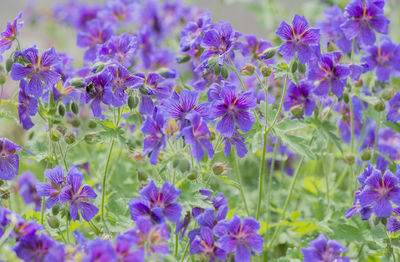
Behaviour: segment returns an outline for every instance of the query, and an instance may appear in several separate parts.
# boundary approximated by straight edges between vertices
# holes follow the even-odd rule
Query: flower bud
[[[65,114],[65,108],[63,104],[60,104],[58,108],[58,111],[59,115],[63,117]]]
[[[84,87],[82,86],[86,83],[80,78],[74,78],[70,80],[70,85],[77,88]]]
[[[103,62],[99,62],[95,63],[92,67],[92,68],[94,71],[94,72],[98,73],[102,71],[103,70],[105,66]]]
[[[230,171],[230,169],[223,163],[217,163],[213,165],[212,170],[214,174],[218,176],[219,175],[225,174],[225,173]]]
[[[89,128],[91,129],[95,129],[97,126],[96,120],[95,122],[93,119],[90,119],[88,125]]]
[[[361,154],[361,160],[363,161],[367,161],[371,159],[371,151],[367,150],[364,150]]]
[[[50,216],[47,220],[48,223],[51,228],[55,229],[59,228],[60,224],[60,223],[57,217],[53,216]]]
[[[9,190],[4,188],[0,188],[0,193],[1,199],[7,200],[7,198],[8,200],[10,196],[10,192]]]
[[[374,106],[374,108],[377,112],[381,112],[384,111],[386,107],[384,102],[382,101],[377,102]]]
[[[179,64],[188,62],[191,58],[190,56],[186,54],[181,54],[183,55],[179,55],[177,58],[177,61]]]
[[[132,110],[136,108],[139,102],[139,98],[136,96],[129,96],[128,99],[128,107]]]
[[[343,94],[343,100],[347,105],[349,102],[349,98],[350,100],[348,92],[346,90]]]
[[[6,62],[6,71],[9,72],[10,72],[13,64],[14,64],[14,60],[12,58],[8,58]]]
[[[354,82],[354,86],[358,88],[362,87],[364,85],[363,82],[362,78],[360,78],[360,79]]]
[[[221,72],[221,68],[219,65],[214,67],[214,72],[215,76],[219,76]]]
[[[228,69],[226,67],[222,67],[221,70],[221,76],[225,79],[227,79],[229,75]]]
[[[138,151],[135,151],[133,155],[133,159],[134,157],[135,161],[140,162],[145,162],[146,159],[145,156],[142,155],[142,152]]]
[[[79,113],[79,107],[78,105],[74,100],[71,104],[71,111],[76,115],[80,114]]]
[[[72,126],[76,128],[80,126],[80,122],[79,118],[75,117],[74,117],[70,122]]]
[[[175,78],[176,74],[176,71],[173,69],[164,67],[159,69],[158,68],[157,73],[158,73],[164,77],[165,78]]]
[[[306,65],[299,62],[298,65],[298,69],[301,74],[305,74],[306,70]]]
[[[52,209],[52,214],[55,216],[59,213],[60,209],[60,208],[57,204],[53,206]]]
[[[141,170],[137,170],[137,174],[138,180],[142,182],[147,181],[148,177],[148,176],[145,172]]]
[[[296,105],[291,108],[290,111],[294,117],[295,117],[299,118],[303,116],[304,110],[304,106],[300,104],[298,105]]]
[[[354,154],[348,154],[344,156],[344,162],[349,165],[351,165],[355,162],[355,158]]]
[[[50,136],[52,141],[57,142],[58,142],[62,135],[61,132],[56,129],[54,129],[51,131],[51,135]]]
[[[89,144],[92,144],[96,141],[94,141],[96,134],[94,131],[93,133],[89,133],[84,136],[84,138],[85,142]]]
[[[268,49],[261,54],[260,57],[262,59],[270,59],[274,57],[276,53],[276,49],[274,48],[270,48]]]
[[[217,63],[217,59],[216,57],[213,57],[209,58],[209,59],[207,63],[207,68],[211,69],[214,68]]]
[[[72,144],[76,141],[76,137],[75,133],[71,132],[68,132],[64,137],[65,142],[70,145],[71,144]]]
[[[294,60],[292,60],[290,67],[291,73],[295,73],[297,70],[297,66],[298,68],[297,62]]]
[[[194,171],[190,172],[190,174],[186,177],[191,181],[193,181],[197,179],[198,175],[196,171]]]
[[[191,168],[191,166],[190,161],[185,158],[180,158],[182,159],[179,159],[178,169],[183,173],[190,170]]]
[[[384,90],[382,90],[384,91],[380,93],[380,97],[387,101],[391,99],[394,95],[395,93],[395,89],[393,88],[389,88]]]
[[[254,74],[255,70],[255,66],[251,64],[248,64],[248,62],[245,66],[240,69],[240,74],[243,76],[250,76]]]
[[[261,72],[264,77],[269,77],[271,75],[272,71],[272,70],[271,68],[264,65],[261,69]]]

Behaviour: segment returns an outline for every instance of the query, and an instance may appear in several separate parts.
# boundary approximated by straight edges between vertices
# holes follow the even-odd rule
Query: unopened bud
[[[225,79],[227,79],[229,75],[228,69],[226,67],[222,67],[221,70],[221,76]]]
[[[93,133],[89,133],[84,136],[84,138],[85,142],[89,144],[92,144],[96,141],[94,141],[96,134],[94,131]]]
[[[355,156],[352,154],[348,154],[344,156],[344,162],[349,165],[352,165],[355,161]]]
[[[246,76],[250,76],[254,74],[255,70],[255,66],[251,64],[246,64],[245,66],[240,69],[240,71],[241,75]]]
[[[193,181],[197,179],[198,175],[196,171],[192,171],[187,177],[190,181]]]
[[[190,56],[186,54],[181,54],[183,55],[178,56],[177,61],[179,64],[188,62],[191,58]]]
[[[103,70],[105,66],[104,63],[100,62],[96,63],[95,63],[92,68],[93,68],[94,72],[98,73],[102,71]]]
[[[76,128],[80,126],[80,122],[79,118],[75,117],[74,117],[70,122],[72,126]]]
[[[218,176],[219,175],[225,174],[225,173],[230,171],[230,169],[223,163],[217,163],[213,165],[212,170],[214,174]]]
[[[190,161],[185,158],[181,158],[179,161],[178,169],[182,172],[182,173],[190,170],[190,165],[191,167]]]
[[[148,177],[148,176],[145,172],[141,170],[137,170],[137,174],[138,180],[142,182],[147,181]]]
[[[65,108],[63,104],[60,104],[58,108],[58,111],[59,115],[63,117],[65,114]]]
[[[290,111],[294,117],[295,117],[299,118],[303,116],[304,110],[304,106],[299,104],[300,105],[296,105],[292,107]]]
[[[139,98],[136,96],[129,96],[128,99],[128,107],[132,110],[136,108],[139,102]]]
[[[389,89],[385,89],[382,93],[381,91],[380,95],[383,99],[387,101],[391,99],[394,96],[395,92],[394,88],[387,88]]]
[[[382,101],[377,102],[374,106],[374,108],[377,112],[381,112],[384,111],[386,107],[384,102]]]
[[[8,58],[6,62],[6,71],[9,72],[10,72],[12,67],[14,63],[14,60],[12,58]]]
[[[215,76],[219,76],[221,72],[221,68],[219,65],[214,67],[214,72]]]
[[[364,161],[369,161],[371,158],[371,151],[367,150],[364,150],[361,154],[361,160]]]
[[[269,77],[271,75],[272,71],[272,69],[270,67],[264,66],[261,68],[261,72],[264,77]]]
[[[349,102],[349,98],[350,100],[349,95],[347,91],[343,93],[343,100],[347,105]]]
[[[56,129],[53,129],[51,132],[51,140],[55,142],[59,141],[59,139],[60,139],[62,135],[61,132]]]
[[[59,228],[60,224],[60,223],[57,217],[53,216],[50,216],[47,220],[48,223],[51,228],[55,229]]]
[[[354,86],[358,88],[363,86],[363,81],[361,77],[360,79],[354,82]]]
[[[80,78],[74,78],[70,80],[70,85],[77,88],[84,87],[82,86],[86,83]]]
[[[52,209],[52,214],[55,216],[59,213],[60,209],[58,205],[57,204],[53,206]]]
[[[214,66],[217,64],[217,59],[216,57],[212,57],[208,60],[207,64],[207,68],[211,69],[215,67]]]
[[[71,111],[76,115],[80,114],[79,113],[79,107],[78,105],[74,100],[71,104]]]
[[[274,57],[276,53],[276,49],[274,48],[270,48],[268,49],[261,54],[260,57],[262,59],[270,59]]]
[[[295,73],[297,70],[297,66],[298,68],[297,62],[294,60],[292,60],[292,62],[290,66],[291,73]]]
[[[298,65],[298,70],[301,74],[305,74],[306,70],[306,65],[299,62]]]
[[[76,138],[76,137],[75,133],[71,132],[67,133],[64,137],[65,142],[70,145],[71,144],[73,144],[75,142]]]
[[[5,200],[8,199],[9,199],[10,195],[10,191],[8,189],[4,189],[0,188],[0,194],[1,198]]]
[[[88,127],[91,129],[95,129],[97,126],[96,120],[95,122],[93,119],[90,119],[88,123]]]

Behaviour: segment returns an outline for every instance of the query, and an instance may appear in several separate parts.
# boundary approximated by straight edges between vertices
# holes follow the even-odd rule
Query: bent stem
[[[115,141],[113,138],[111,144],[109,151],[105,168],[103,177],[102,190],[101,210],[101,218],[103,222],[104,220],[104,211],[105,193],[106,189],[107,173],[111,156],[113,148]]]
[[[286,212],[290,201],[292,197],[294,188],[300,172],[301,167],[305,158],[305,156],[303,155],[297,167],[294,177],[290,186],[289,192],[280,218],[280,222],[277,227],[274,233],[268,246],[267,247],[267,251],[271,248],[275,240],[279,233],[281,226],[281,222],[285,219],[286,215]]]
[[[250,217],[249,209],[248,208],[247,203],[244,192],[243,187],[241,181],[239,167],[238,162],[236,149],[234,153],[233,151],[234,163],[234,167],[236,175],[237,181],[238,182],[241,195],[246,212],[249,217]]]

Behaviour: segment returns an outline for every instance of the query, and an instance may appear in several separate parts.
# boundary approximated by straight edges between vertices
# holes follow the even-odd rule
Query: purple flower
[[[105,21],[114,25],[121,25],[127,22],[134,22],[137,15],[137,3],[134,1],[127,2],[122,0],[114,0],[112,1],[108,1],[103,9],[99,12],[98,17]]]
[[[199,48],[203,37],[203,32],[209,28],[211,24],[211,19],[209,15],[205,15],[200,17],[199,17],[197,21],[196,22],[192,21],[188,22],[188,23],[185,28],[181,31],[180,38],[180,46],[182,51],[185,52],[193,50]]]
[[[110,25],[106,26],[104,24],[103,26],[99,19],[95,19],[90,21],[86,23],[86,31],[78,33],[77,38],[77,46],[83,48],[89,48],[85,52],[84,59],[88,61],[92,61],[96,58],[100,45],[105,43],[109,39],[110,39],[113,34],[113,31]]]
[[[400,46],[393,43],[389,37],[381,37],[380,42],[380,47],[375,45],[368,48],[369,55],[361,57],[361,62],[362,62],[368,65],[369,70],[374,70],[376,67],[376,74],[378,81],[385,82],[389,82],[390,78],[392,74],[400,71],[400,63],[398,59],[400,56]]]
[[[85,255],[82,260],[84,262],[100,262],[117,261],[117,255],[110,241],[106,240],[94,239],[95,240],[88,241],[86,244],[85,251]]]
[[[150,164],[156,165],[158,161],[158,156],[160,151],[165,148],[166,144],[166,140],[164,132],[163,133],[164,119],[163,117],[158,111],[156,107],[154,110],[153,116],[148,116],[142,126],[141,130],[144,134],[149,135],[144,139],[143,146],[143,155],[147,155],[150,154]]]
[[[389,121],[396,122],[400,120],[400,92],[397,92],[394,97],[389,100],[389,107],[390,105],[387,115],[387,120]]]
[[[59,59],[53,47],[45,51],[40,58],[38,55],[38,50],[36,46],[34,46],[24,50],[21,52],[16,53],[16,57],[20,56],[25,59],[26,65],[23,65],[19,63],[14,63],[11,69],[11,76],[13,80],[18,81],[22,80],[25,78],[29,79],[28,85],[25,89],[25,93],[39,98],[42,94],[44,88],[49,89],[53,87],[57,83],[60,78],[60,74],[54,71],[53,68],[59,61]]]
[[[352,0],[345,8],[345,17],[348,19],[340,26],[348,40],[352,40],[357,37],[358,37],[360,44],[366,46],[373,45],[376,40],[375,31],[382,34],[388,34],[388,25],[390,22],[384,15],[383,9],[370,0]]]
[[[328,41],[327,45],[333,44],[329,41],[333,41],[344,53],[350,53],[352,46],[352,41],[347,39],[346,38],[340,26],[346,19],[343,14],[342,9],[337,6],[333,6],[328,8],[324,11],[324,15],[326,19],[317,23],[317,25],[320,29],[322,34],[326,38],[322,41]]]
[[[236,86],[228,85],[223,87],[220,93],[220,100],[214,100],[212,104],[211,115],[215,118],[223,117],[218,123],[216,127],[217,131],[223,135],[227,137],[232,137],[236,129],[235,123],[237,124],[240,130],[244,132],[250,131],[255,119],[254,115],[248,111],[256,107],[256,98],[254,97],[252,92],[237,93]]]
[[[47,197],[45,204],[46,208],[51,209],[60,199],[60,194],[66,183],[66,179],[62,167],[58,165],[54,168],[45,170],[44,174],[46,178],[50,183],[44,183],[40,182],[36,184],[36,188],[39,196],[43,197]],[[72,168],[67,175],[76,172],[76,169]]]
[[[309,247],[301,249],[303,256],[304,262],[350,262],[350,259],[347,257],[340,256],[342,252],[347,252],[348,249],[335,240],[327,240],[322,232],[316,239],[308,243]]]
[[[144,218],[150,219],[159,224],[164,221],[163,216],[172,222],[178,222],[181,216],[182,206],[178,203],[175,202],[179,197],[181,190],[177,189],[171,184],[165,182],[160,190],[154,183],[152,179],[149,184],[143,188],[140,192],[141,196],[138,198],[132,198],[129,204],[131,215],[132,220],[136,221],[141,218],[146,217]]]
[[[179,136],[184,136],[185,140],[185,144],[191,146],[191,154],[195,157],[198,162],[200,162],[204,155],[205,150],[206,151],[210,160],[214,155],[214,151],[211,141],[210,143],[211,134],[208,128],[207,124],[199,115],[195,113],[190,119],[193,124],[184,128]]]
[[[231,146],[233,145],[235,146],[237,155],[241,158],[242,158],[246,155],[248,151],[244,143],[244,137],[237,131],[235,131],[231,137],[224,137],[225,146],[224,147],[224,153],[226,157],[228,156],[231,150]]]
[[[242,55],[245,56],[250,56],[252,60],[252,61],[256,61],[260,59],[265,59],[261,56],[267,49],[272,47],[271,43],[262,39],[257,39],[257,37],[253,35],[244,35],[243,37],[246,41],[246,43],[238,42],[236,45],[239,50],[241,50]]]
[[[111,82],[111,86],[113,86],[113,93],[112,102],[113,106],[118,107],[123,105],[126,104],[126,103],[128,96],[126,93],[126,89],[134,87],[136,82],[136,78],[133,76],[131,74],[126,68],[120,65],[116,66],[111,66],[106,69],[108,69],[110,73],[112,78]]]
[[[276,32],[277,36],[286,42],[279,47],[278,51],[288,62],[295,56],[296,50],[299,61],[303,64],[309,61],[312,57],[314,53],[314,49],[319,45],[320,37],[319,29],[309,28],[308,22],[306,20],[303,16],[295,15],[292,21],[293,27],[288,24],[284,21],[280,24]]]
[[[0,180],[13,180],[16,174],[17,176],[19,169],[19,157],[17,153],[16,155],[16,152],[22,150],[22,147],[14,143],[8,139],[7,138],[4,138],[0,139]]]
[[[382,178],[381,172],[375,172],[368,177],[365,181],[366,186],[363,190],[359,195],[360,206],[363,208],[366,207],[371,207],[375,216],[380,217],[389,217],[392,213],[392,206],[391,202],[395,203],[396,205],[400,205],[400,189],[397,185],[399,182],[398,178],[394,175],[387,169]]]
[[[3,52],[10,49],[14,40],[16,39],[20,32],[24,23],[23,21],[18,21],[22,16],[22,12],[20,12],[14,20],[13,23],[7,22],[7,24],[5,30],[1,33],[0,42],[0,63],[2,60],[2,56],[1,56]]]
[[[170,98],[163,101],[161,108],[166,119],[175,119],[179,121],[180,127],[182,129],[188,126],[190,121],[187,117],[191,115],[190,112],[195,112],[201,115],[199,116],[206,117],[209,113],[209,103],[204,103],[197,106],[198,100],[198,93],[194,91],[182,90],[179,96],[175,91]]]
[[[296,106],[301,107],[306,116],[310,116],[312,114],[315,107],[315,102],[312,98],[311,96],[311,92],[314,87],[308,82],[304,80],[300,81],[298,86],[297,86],[292,82],[290,80],[287,92],[287,96],[285,97],[284,104],[284,109],[287,111],[291,109],[292,107]]]
[[[223,66],[224,62],[228,62],[228,57],[232,57],[234,45],[237,39],[238,35],[237,33],[233,31],[231,25],[228,23],[222,22],[218,22],[211,27],[208,31],[204,32],[204,35],[201,46],[205,49],[200,58],[206,66],[209,58],[213,57],[217,57],[217,62],[219,66]]]
[[[130,66],[135,52],[137,48],[137,39],[135,35],[130,35],[125,33],[119,36],[112,36],[106,43],[101,46],[99,53],[100,57],[105,61],[109,60],[114,61],[121,64],[125,66]]]
[[[101,101],[102,102],[107,105],[111,105],[113,100],[113,96],[111,86],[111,73],[107,70],[103,70],[101,73],[90,76],[85,79],[86,84],[85,91],[82,95],[82,99],[87,103],[92,100],[91,104],[90,106],[95,117],[102,117]]]
[[[392,232],[396,232],[400,230],[400,207],[397,207],[393,208],[393,213],[394,213],[389,219],[387,223],[387,225],[386,230]]]
[[[18,177],[17,190],[23,199],[26,204],[34,203],[35,205],[35,211],[40,211],[41,207],[42,199],[38,194],[35,186],[37,182],[37,180],[34,174],[28,171],[23,173]]]
[[[123,262],[144,262],[145,260],[144,248],[140,248],[132,249],[135,245],[135,241],[136,239],[128,234],[125,233],[117,236],[115,242],[115,251],[118,257],[118,261]]]
[[[214,262],[215,260],[219,260],[223,261],[227,259],[227,254],[224,249],[217,246],[215,244],[213,233],[211,229],[207,227],[200,228],[200,233],[196,237],[190,244],[190,249],[189,254],[200,254],[203,259],[202,260],[206,257],[207,261]]]
[[[70,215],[74,222],[75,221],[79,210],[84,220],[88,222],[97,214],[99,209],[93,204],[89,203],[89,199],[96,199],[97,195],[92,188],[88,185],[82,185],[83,179],[83,174],[76,169],[71,169],[67,175],[67,181],[66,185],[62,190],[59,196],[59,202],[64,203],[69,202],[70,206]],[[60,177],[59,173],[57,176]]]
[[[337,111],[341,113],[341,117],[338,124],[341,135],[342,140],[347,143],[350,143],[351,137],[351,116],[350,107],[342,101],[334,106]],[[363,121],[361,120],[363,109],[363,107],[366,108],[357,96],[353,96],[352,101],[354,116],[354,132],[355,136],[359,136],[361,134],[361,130],[363,125]]]
[[[20,80],[20,86],[18,96],[19,99],[18,104],[18,110],[19,120],[25,130],[28,130],[34,126],[31,117],[36,115],[37,111],[38,104],[37,103],[37,99],[34,97],[27,95],[26,91],[28,83],[24,80]]]
[[[129,231],[124,234],[132,238],[132,242],[138,247],[144,249],[147,256],[149,256],[153,253],[160,254],[170,254],[167,241],[170,237],[170,235],[166,223],[155,225],[149,220],[145,218],[141,218],[136,221],[137,228]]]
[[[24,237],[19,240],[16,245],[13,249],[19,258],[25,261],[36,261],[34,262],[44,261],[48,262],[50,261],[47,256],[50,250],[54,247],[59,246],[56,241],[55,241],[45,233],[41,233],[41,235],[39,236],[35,234]]]
[[[217,224],[214,229],[214,234],[220,237],[218,244],[228,253],[235,252],[235,261],[241,261],[245,262],[250,261],[251,257],[251,251],[259,253],[263,251],[263,244],[264,240],[256,233],[260,228],[260,224],[255,219],[251,218],[244,218],[242,222],[236,214],[232,219],[228,221],[222,221]]]
[[[338,98],[342,95],[345,86],[347,78],[350,74],[350,70],[348,66],[339,64],[342,57],[341,52],[333,52],[331,53],[327,53],[322,55],[320,61],[310,66],[307,76],[309,80],[318,82],[317,86],[314,91],[314,93],[320,96],[324,96],[328,95],[330,89]]]

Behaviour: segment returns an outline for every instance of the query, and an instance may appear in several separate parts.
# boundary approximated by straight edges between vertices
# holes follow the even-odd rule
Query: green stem
[[[374,143],[372,159],[372,163],[375,163],[376,162],[377,154],[376,149],[377,145],[378,135],[380,127],[381,121],[381,112],[379,112],[378,115],[378,120],[376,124],[375,136]]]
[[[0,105],[1,107],[2,99],[3,95],[4,85],[1,85],[1,89],[0,98]]]
[[[302,157],[297,167],[294,177],[290,186],[289,192],[279,221],[280,222],[277,227],[267,248],[268,251],[272,246],[276,238],[279,233],[281,226],[281,222],[285,219],[286,215],[286,212],[290,201],[292,197],[294,188],[297,180],[300,173],[300,170],[302,166],[305,156],[302,156]]]
[[[350,153],[352,155],[353,155],[354,149],[354,111],[352,101],[352,97],[350,96],[349,102],[350,110],[351,134]],[[353,164],[352,162],[349,166],[349,181],[349,199],[352,204],[353,201],[353,180],[354,172],[353,168]]]
[[[346,167],[339,179],[331,191],[330,193],[331,197],[339,187],[343,181],[346,175],[349,168],[350,167]]]
[[[271,125],[267,130],[267,133],[269,133],[272,128],[273,128],[277,121],[279,117],[282,110],[284,98],[286,93],[287,86],[288,80],[288,75],[286,75],[285,80],[284,88],[283,89],[280,103],[278,111],[276,114],[274,119]]]
[[[268,111],[268,105],[266,101],[265,112],[265,126],[264,130],[263,143],[262,156],[260,160],[259,182],[258,193],[258,200],[256,214],[256,219],[258,220],[260,215],[261,209],[262,195],[264,180],[265,157],[266,151],[267,142],[268,134],[267,129],[268,123],[267,119]],[[267,102],[268,94],[268,80],[266,80],[266,85],[264,89],[265,93],[265,98]]]
[[[272,175],[273,177],[275,163],[277,150],[279,143],[279,139],[277,136],[276,141],[273,150],[272,160],[270,169],[269,174],[267,188],[267,195],[266,206],[267,210],[266,229],[265,236],[268,237],[268,233],[270,221],[270,201],[271,197],[272,179]]]
[[[178,246],[179,236],[180,235],[176,234],[175,239],[175,246],[174,257],[176,260],[178,252]]]
[[[249,209],[248,208],[247,203],[244,192],[243,187],[241,181],[239,168],[237,156],[236,149],[234,153],[233,151],[234,163],[234,167],[238,184],[239,184],[240,191],[242,199],[247,215],[248,216],[250,217]]]
[[[113,147],[115,142],[113,138],[111,144],[109,151],[105,168],[103,177],[102,192],[101,209],[101,218],[103,222],[104,220],[104,209],[105,195],[106,189],[107,173],[111,156]]]
[[[239,80],[243,89],[246,92],[247,91],[245,86],[239,74],[235,65],[232,61],[229,55],[228,54],[228,59],[230,63],[230,68],[235,74]]]
[[[64,166],[65,166],[65,170],[68,171],[68,166],[66,162],[65,155],[63,153],[62,148],[60,142],[58,142],[60,153],[63,160]]]
[[[186,257],[187,254],[189,249],[190,243],[188,242],[185,248],[184,253],[181,259],[181,262],[183,262]]]
[[[66,217],[66,230],[67,242],[70,243],[69,232],[69,218],[68,214],[64,217]]]

